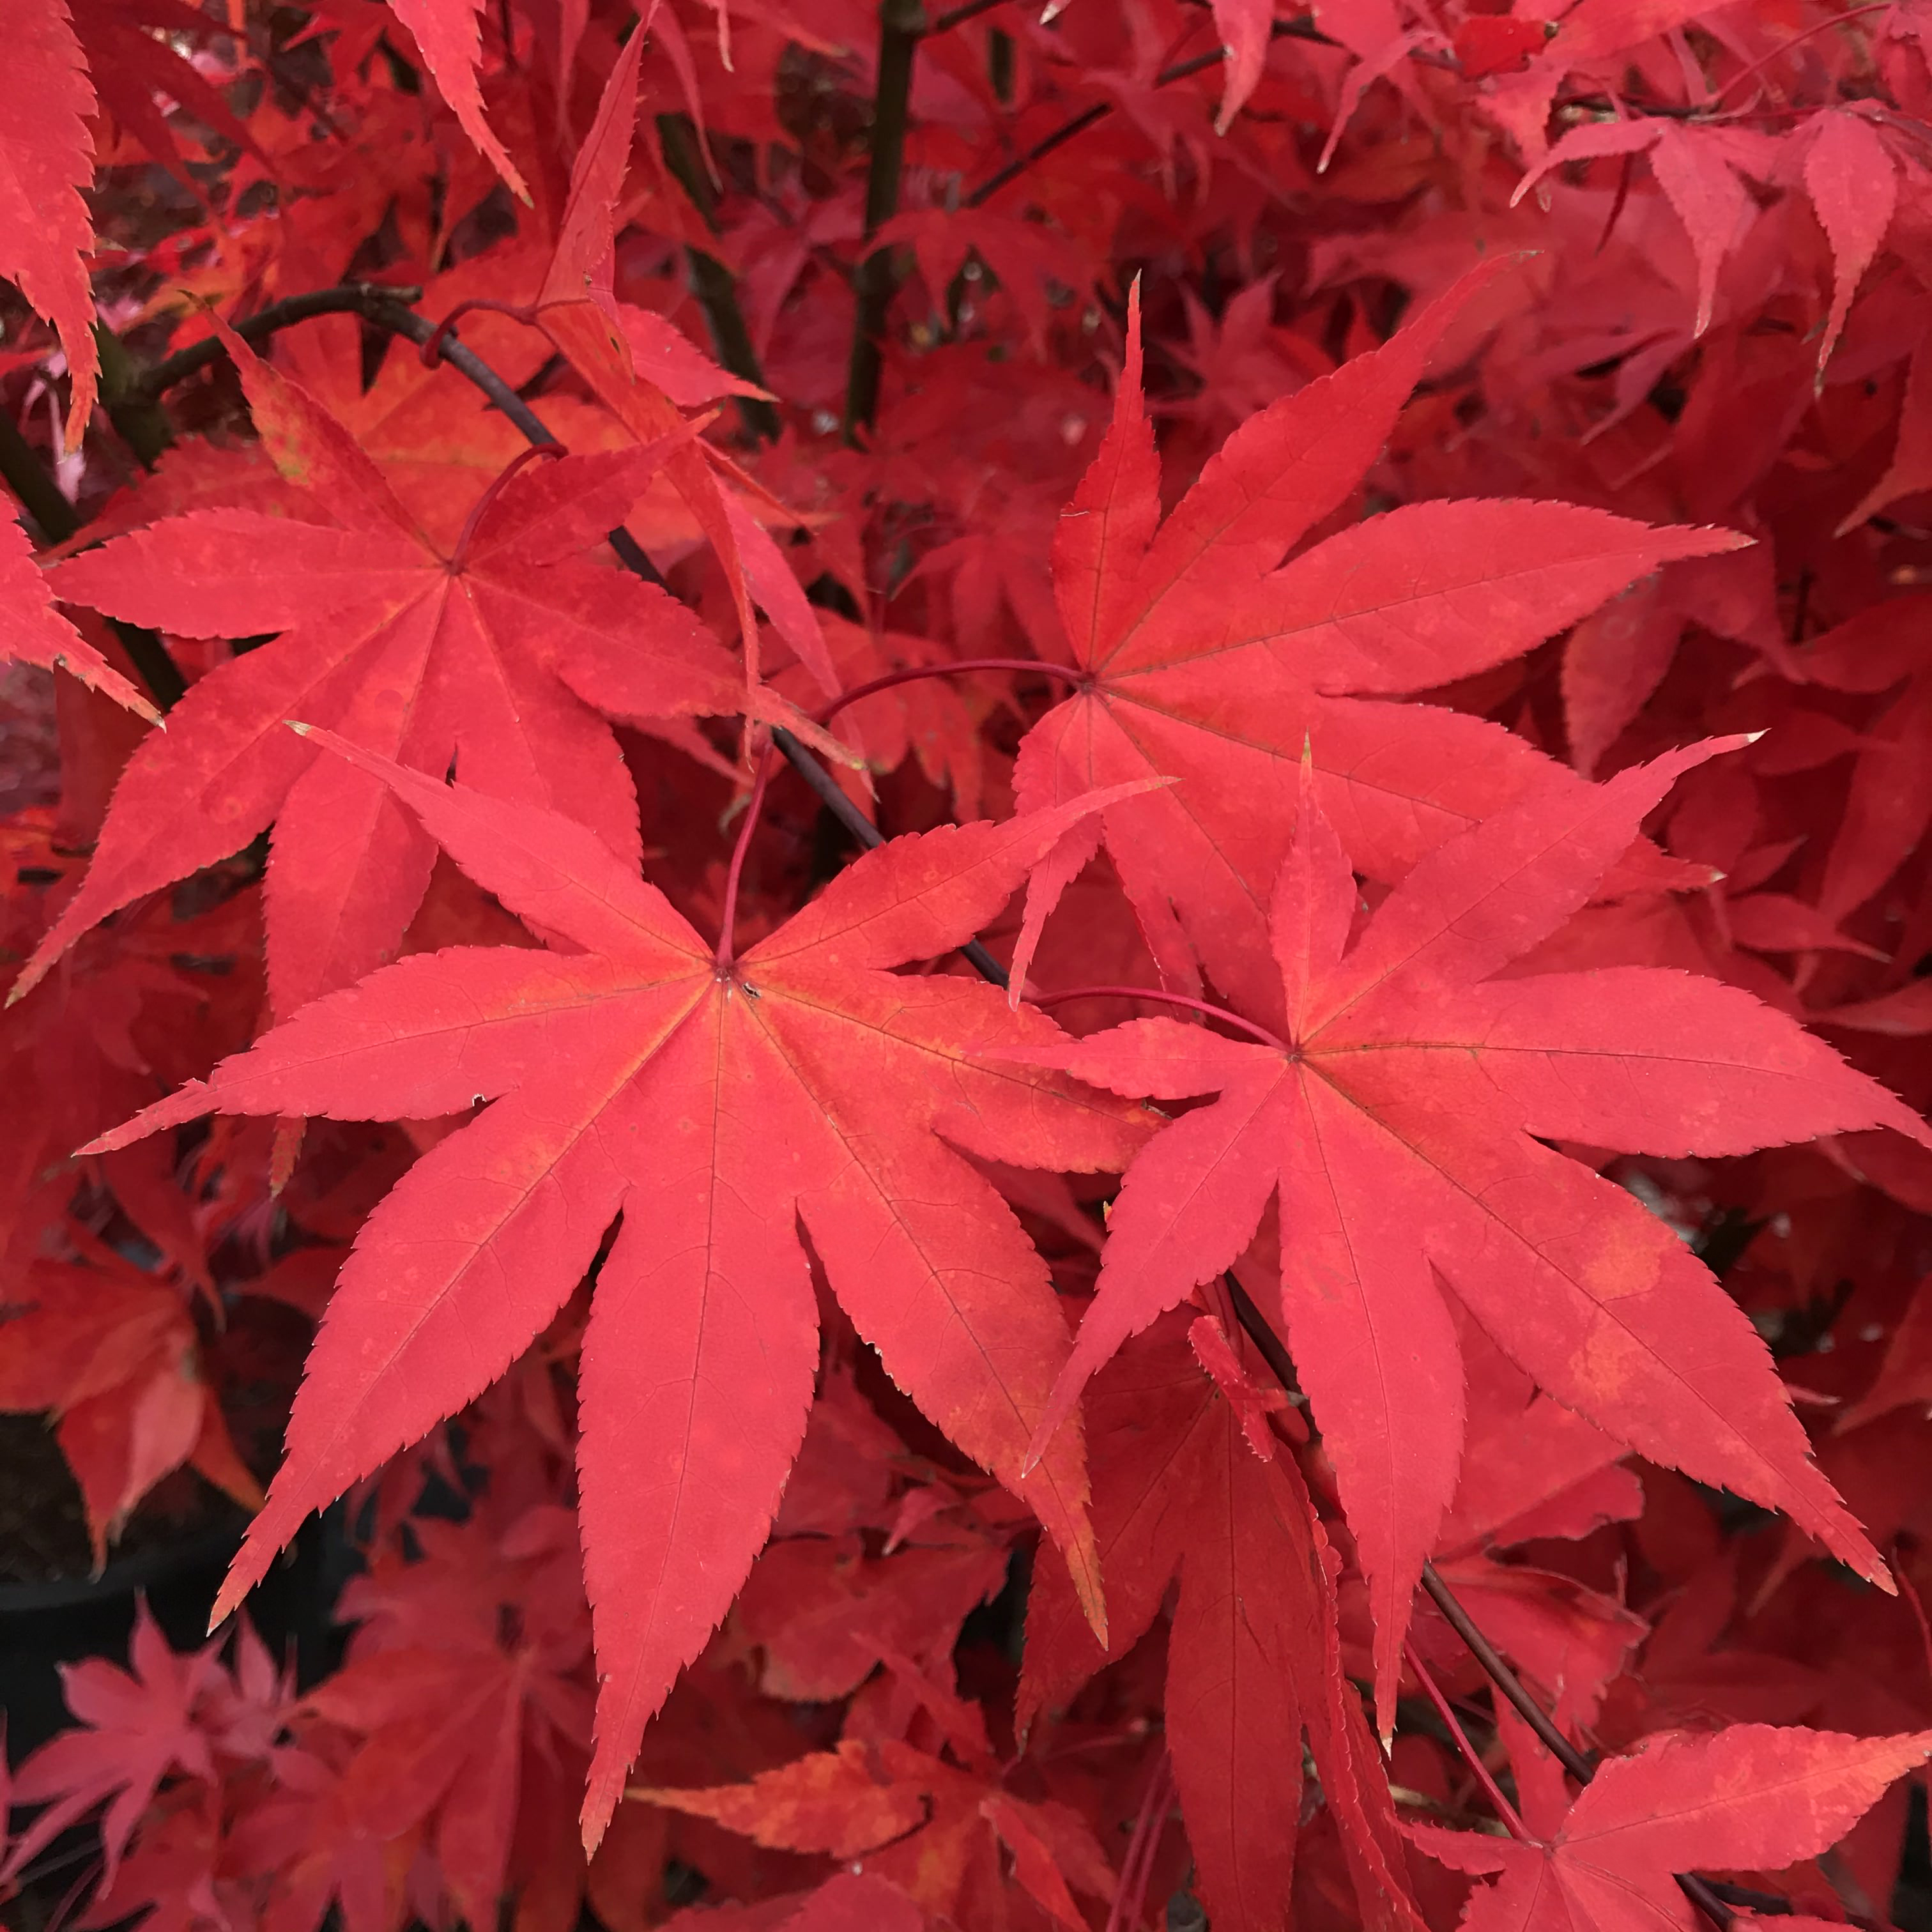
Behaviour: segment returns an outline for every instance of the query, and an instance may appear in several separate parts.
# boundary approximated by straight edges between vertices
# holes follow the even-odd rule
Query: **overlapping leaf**
[[[1440,839],[1555,773],[1522,740],[1459,712],[1377,701],[1376,694],[1428,689],[1501,662],[1550,636],[1664,561],[1734,548],[1743,540],[1724,531],[1652,528],[1598,511],[1559,503],[1477,501],[1411,504],[1337,532],[1279,568],[1282,559],[1348,499],[1452,322],[1497,272],[1475,271],[1378,349],[1282,399],[1237,430],[1164,523],[1159,520],[1159,468],[1142,398],[1136,323],[1106,443],[1059,524],[1054,559],[1056,592],[1075,662],[1088,680],[1028,734],[1016,774],[1022,802],[1036,809],[1103,785],[1158,774],[1180,782],[1110,809],[1098,823],[1164,974],[1181,983],[1193,976],[1190,947],[1215,983],[1260,1018],[1278,1013],[1280,993],[1267,969],[1265,901],[1292,829],[1292,767],[1312,734],[1324,807],[1342,830],[1356,866],[1379,880],[1397,876]]]
[[[1286,1231],[1275,1320],[1288,1339],[1335,1466],[1376,1616],[1378,1708],[1388,1723],[1411,1592],[1454,1491],[1463,1438],[1464,1381],[1442,1277],[1496,1342],[1550,1393],[1642,1454],[1778,1508],[1869,1576],[1885,1575],[1875,1551],[1816,1468],[1766,1350],[1747,1319],[1665,1223],[1548,1141],[1667,1155],[1719,1154],[1880,1124],[1932,1141],[1912,1112],[1787,1018],[1720,983],[1646,968],[1496,977],[1580,906],[1678,774],[1727,746],[1714,740],[1591,788],[1549,784],[1442,845],[1411,872],[1348,949],[1358,891],[1343,847],[1316,802],[1312,766],[1304,765],[1298,831],[1274,892],[1270,923],[1282,1039],[1234,1040],[1170,1019],[1138,1020],[1054,1050],[1042,1062],[1124,1094],[1221,1098],[1167,1126],[1134,1164],[1112,1214],[1098,1292],[1041,1436],[1068,1412],[1082,1382],[1130,1334],[1237,1259],[1274,1195]]]
[[[1217,1329],[1208,1322],[1209,1360],[1223,1356],[1226,1385],[1204,1373],[1178,1317],[1131,1343],[1096,1378],[1088,1405],[1095,1531],[1110,1612],[1105,1647],[1087,1625],[1065,1566],[1043,1557],[1030,1600],[1018,1714],[1023,1727],[1076,1691],[1106,1660],[1126,1654],[1151,1624],[1178,1572],[1180,1586],[1167,1652],[1166,1738],[1204,1898],[1215,1924],[1254,1932],[1283,1924],[1291,1894],[1295,1840],[1270,1822],[1295,1816],[1304,1789],[1300,1738],[1307,1734],[1323,1788],[1343,1830],[1363,1923],[1388,1928],[1414,1923],[1394,1846],[1394,1824],[1356,1694],[1341,1676],[1328,1548],[1298,1476],[1256,1414],[1255,1394]]]
[[[223,1594],[231,1607],[306,1516],[481,1391],[547,1322],[622,1221],[602,1266],[580,1369],[580,1507],[602,1682],[586,1835],[600,1835],[644,1725],[728,1606],[763,1540],[802,1433],[818,1359],[817,1320],[799,1223],[855,1324],[929,1418],[1030,1503],[1073,1567],[1090,1615],[1101,1618],[1080,1442],[1069,1432],[1027,1475],[1020,1466],[1069,1343],[1044,1265],[997,1194],[957,1151],[1069,1169],[1123,1165],[1142,1134],[1135,1110],[984,1054],[988,1048],[1048,1051],[1058,1030],[974,981],[884,970],[955,946],[999,908],[1037,856],[1107,794],[1050,814],[903,838],[862,860],[791,921],[739,958],[720,955],[595,833],[554,813],[438,783],[329,738],[360,772],[387,784],[476,882],[574,952],[461,948],[403,961],[306,1010],[102,1143],[124,1141],[207,1111],[352,1118],[427,1118],[498,1102],[424,1158],[365,1223],[319,1336],[290,1428],[288,1456]]]
[[[67,670],[131,711],[158,722],[154,706],[55,608],[46,578],[35,564],[24,532],[11,517],[0,519],[0,662],[15,661]]]
[[[282,634],[202,678],[133,759],[119,784],[86,880],[35,952],[18,986],[28,987],[80,932],[133,900],[238,850],[273,821],[266,892],[272,1000],[283,1016],[390,957],[427,885],[435,847],[379,781],[317,751],[284,728],[291,716],[333,724],[366,748],[440,776],[454,764],[470,784],[575,817],[634,862],[641,847],[633,782],[603,713],[631,720],[738,710],[748,702],[739,669],[695,618],[660,589],[584,557],[622,518],[658,464],[661,448],[559,459],[484,494],[458,541],[446,550],[423,534],[372,463],[319,404],[236,343],[235,350],[259,427],[283,474],[300,484],[328,520],[301,521],[242,508],[206,510],[152,524],[58,567],[52,578],[59,595],[134,621],[201,637]]]
[[[1699,1867],[1778,1870],[1829,1849],[1898,1779],[1932,1754],[1932,1733],[1873,1738],[1747,1724],[1706,1736],[1664,1732],[1647,1740],[1638,1754],[1606,1762],[1546,1841],[1528,1843],[1419,1825],[1408,1828],[1415,1842],[1432,1858],[1466,1873],[1499,1874],[1498,1882],[1474,1893],[1461,1922],[1466,1932],[1647,1932],[1662,1924],[1688,1928],[1702,1922],[1673,1876]]]

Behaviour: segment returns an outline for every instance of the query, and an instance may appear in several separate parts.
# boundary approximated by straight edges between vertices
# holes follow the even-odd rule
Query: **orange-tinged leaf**
[[[754,1778],[747,1784],[694,1790],[635,1786],[626,1796],[714,1821],[764,1846],[853,1859],[917,1828],[926,1820],[926,1802],[916,1787],[874,1775],[864,1745],[848,1740],[830,1751],[813,1754]]]

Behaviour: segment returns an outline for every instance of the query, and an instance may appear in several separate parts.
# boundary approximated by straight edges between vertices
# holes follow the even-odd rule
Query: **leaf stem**
[[[462,567],[482,519],[514,477],[537,460],[561,458],[568,453],[562,444],[553,441],[547,443],[533,444],[518,453],[485,488],[470,511],[448,560],[452,572]]]
[[[1174,1790],[1168,1755],[1164,1743],[1156,1740],[1150,1773],[1118,1877],[1106,1932],[1124,1932],[1139,1922],[1162,1827],[1173,1800]]]
[[[914,66],[917,44],[928,29],[920,0],[880,0],[880,28],[864,217],[864,239],[867,244],[897,211]],[[872,248],[860,263],[854,282],[858,304],[849,365],[843,430],[845,442],[856,446],[861,431],[870,429],[876,415],[882,369],[881,341],[896,279],[890,250]]]
[[[1477,1752],[1444,1694],[1412,1642],[1404,1642],[1405,1658],[1448,1728],[1457,1749],[1475,1776],[1510,1836],[1520,1842],[1532,1843],[1532,1836],[1521,1817]]]
[[[904,668],[868,681],[844,692],[816,713],[814,722],[826,723],[849,704],[896,686],[928,678],[986,672],[1040,673],[1077,686],[1086,681],[1087,674],[1073,668],[1039,659],[990,658],[953,661],[940,664]]]
[[[1293,1049],[1271,1032],[1218,1005],[1190,996],[1160,989],[1097,984],[1028,997],[1030,1004],[1044,1007],[1082,998],[1114,998],[1156,1001],[1196,1012],[1244,1031],[1259,1042],[1287,1054]]]
[[[750,843],[760,817],[772,766],[768,752],[760,752],[757,772],[730,860],[725,882],[719,934],[714,957],[720,971],[728,970],[733,964],[736,916],[744,868]]]

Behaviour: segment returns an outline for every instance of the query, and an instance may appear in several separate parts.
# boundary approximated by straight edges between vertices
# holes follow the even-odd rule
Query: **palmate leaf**
[[[634,785],[606,716],[631,721],[736,712],[761,701],[700,621],[660,588],[589,560],[662,464],[665,445],[555,460],[483,495],[459,541],[440,545],[424,532],[350,434],[309,394],[230,338],[256,424],[279,470],[314,506],[311,521],[242,508],[202,510],[158,522],[61,565],[50,578],[57,595],[116,616],[194,636],[280,635],[202,677],[128,766],[85,881],[35,950],[15,989],[24,992],[82,932],[121,907],[234,852],[273,822],[266,894],[271,998],[280,1016],[390,958],[426,887],[435,847],[380,782],[287,732],[290,716],[328,724],[369,750],[440,776],[459,757],[470,781],[505,796],[572,814],[634,860],[640,848]]]
[[[1030,730],[1016,775],[1022,805],[1038,809],[1100,786],[1157,775],[1179,782],[1109,808],[1033,893],[1020,970],[1055,891],[1102,837],[1165,974],[1186,984],[1199,965],[1249,1013],[1276,1016],[1280,991],[1268,968],[1265,902],[1292,830],[1293,766],[1312,736],[1322,806],[1342,832],[1354,864],[1373,878],[1394,880],[1441,839],[1563,770],[1518,736],[1466,714],[1381,698],[1442,686],[1521,655],[1667,560],[1735,549],[1748,540],[1724,530],[1654,528],[1592,508],[1557,502],[1473,500],[1406,505],[1339,532],[1282,566],[1282,557],[1343,505],[1389,435],[1405,401],[1454,322],[1506,263],[1474,270],[1390,340],[1250,418],[1227,442],[1164,522],[1159,517],[1159,464],[1142,394],[1137,312],[1111,428],[1058,528],[1053,556],[1056,594],[1075,662],[1088,680]]]
[[[1694,1867],[1776,1870],[1827,1850],[1894,1783],[1932,1754],[1932,1734],[1864,1737],[1765,1725],[1736,1725],[1708,1736],[1664,1732],[1648,1738],[1634,1755],[1606,1762],[1545,1842],[1527,1843],[1420,1825],[1408,1828],[1419,1847],[1453,1870],[1498,1876],[1498,1882],[1473,1893],[1460,1923],[1465,1932],[1648,1932],[1662,1925],[1689,1928],[1702,1922],[1672,1874]]]
[[[1126,1094],[1220,1098],[1165,1128],[1131,1168],[1112,1215],[1098,1291],[1039,1438],[1070,1412],[1082,1382],[1129,1336],[1240,1256],[1270,1197],[1280,1196],[1283,1234],[1276,1323],[1286,1334],[1336,1470],[1376,1616],[1378,1714],[1388,1726],[1411,1594],[1454,1492],[1463,1441],[1464,1375],[1438,1274],[1496,1341],[1549,1393],[1642,1454],[1786,1512],[1857,1569],[1882,1580],[1879,1556],[1815,1465],[1766,1349],[1746,1316],[1668,1227],[1622,1190],[1544,1143],[1553,1139],[1662,1156],[1718,1155],[1881,1125],[1932,1144],[1932,1134],[1910,1109],[1785,1016],[1720,982],[1641,968],[1510,978],[1496,976],[1578,908],[1679,773],[1743,740],[1711,740],[1594,787],[1548,784],[1441,845],[1410,872],[1347,948],[1358,892],[1347,854],[1317,802],[1312,760],[1304,764],[1298,829],[1270,907],[1271,958],[1284,1038],[1266,1045],[1167,1019],[1138,1020],[1053,1049],[1036,1060]]]
[[[1123,1166],[1144,1133],[1138,1108],[987,1057],[986,1048],[1048,1049],[1058,1030],[976,982],[948,975],[901,978],[885,969],[950,950],[998,910],[1038,856],[1106,794],[1049,814],[900,838],[861,860],[793,920],[737,960],[725,959],[596,834],[556,814],[438,783],[318,731],[310,734],[393,791],[475,881],[574,953],[465,947],[404,959],[320,1001],[98,1144],[103,1149],[210,1111],[360,1119],[426,1118],[496,1102],[419,1161],[364,1226],[317,1339],[290,1427],[286,1456],[218,1608],[233,1608],[304,1517],[481,1392],[550,1319],[623,1218],[601,1269],[580,1368],[580,1511],[601,1675],[598,1744],[583,1820],[588,1841],[602,1834],[644,1724],[724,1612],[761,1546],[802,1434],[818,1360],[818,1322],[800,1224],[855,1325],[930,1418],[1030,1503],[1071,1564],[1096,1625],[1102,1621],[1080,1440],[1070,1431],[1026,1474],[1020,1466],[1070,1342],[1045,1265],[999,1196],[955,1148],[1010,1162],[1075,1170]]]

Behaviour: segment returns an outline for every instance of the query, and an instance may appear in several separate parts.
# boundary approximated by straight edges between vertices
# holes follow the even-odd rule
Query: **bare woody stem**
[[[1109,100],[1096,102],[1061,124],[965,195],[960,205],[967,209],[976,209],[1039,162],[1112,112],[1115,104]],[[1224,48],[1218,47],[1163,68],[1155,77],[1153,85],[1157,88],[1168,86],[1219,64],[1226,56]],[[1274,22],[1273,37],[1301,38],[1326,45],[1334,43],[1315,26],[1312,18]]]
[[[910,96],[916,47],[928,29],[921,0],[880,0],[880,28],[864,218],[864,239],[867,244],[897,210],[909,113]],[[890,250],[872,248],[861,262],[854,279],[856,314],[849,367],[843,428],[845,442],[854,445],[873,423],[877,411],[882,367],[881,341],[896,279]]]
[[[253,347],[280,330],[304,320],[334,314],[352,314],[381,324],[389,310],[421,299],[422,289],[354,282],[290,296],[235,324],[236,332]],[[129,400],[152,401],[177,384],[211,364],[225,352],[219,340],[211,335],[164,358],[136,378],[129,391]]]
[[[761,388],[767,388],[751,333],[738,301],[736,281],[730,268],[710,251],[689,244],[685,252],[693,289],[704,310],[719,362],[728,372]],[[721,233],[716,192],[690,118],[684,114],[663,114],[656,117],[660,146],[667,168],[682,188],[710,234]],[[776,405],[760,398],[736,398],[740,422],[753,442],[773,442],[781,433],[782,422]]]

